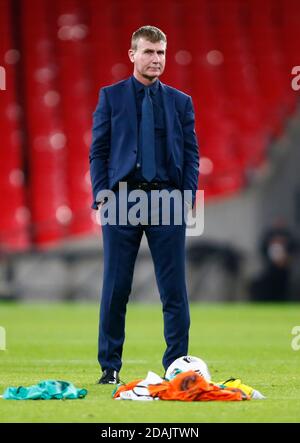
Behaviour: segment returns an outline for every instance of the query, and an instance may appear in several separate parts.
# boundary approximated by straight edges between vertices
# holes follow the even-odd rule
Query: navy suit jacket
[[[98,106],[93,115],[93,121],[92,142],[89,156],[92,187],[94,200],[92,207],[97,210],[97,195],[101,190],[113,188],[118,182],[123,180],[134,168],[136,164],[138,144],[137,116],[134,87],[130,78],[100,89]],[[191,97],[176,89],[161,83],[163,102],[165,112],[167,137],[166,141],[168,174],[172,183],[180,190],[191,190],[193,194],[192,204],[194,204],[196,191],[198,186],[199,162],[199,149],[194,124],[194,111]]]

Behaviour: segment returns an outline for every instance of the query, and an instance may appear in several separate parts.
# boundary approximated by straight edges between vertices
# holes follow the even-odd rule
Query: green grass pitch
[[[247,422],[300,422],[300,352],[292,349],[292,328],[300,323],[299,306],[295,304],[262,305],[240,304],[191,304],[190,354],[203,358],[208,364],[214,381],[220,381],[232,376],[241,378],[244,383],[251,385],[267,396],[265,401],[192,403],[172,402],[143,402],[115,401],[111,399],[112,386],[102,386],[95,384],[100,374],[96,358],[97,350],[98,304],[28,304],[2,304],[0,306],[0,326],[6,327],[7,351],[0,351],[0,394],[9,386],[27,386],[48,378],[70,381],[77,386],[88,389],[88,395],[84,400],[18,401],[7,401],[0,398],[0,422],[96,422],[101,423],[134,422],[156,423]],[[128,304],[127,323],[121,379],[126,382],[146,376],[148,369],[163,375],[161,360],[164,348],[162,316],[160,304]]]

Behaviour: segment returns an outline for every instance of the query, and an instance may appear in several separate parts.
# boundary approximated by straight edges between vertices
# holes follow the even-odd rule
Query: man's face
[[[143,38],[139,38],[137,45],[137,49],[135,51],[131,49],[128,51],[130,60],[134,63],[134,75],[139,79],[145,79],[149,81],[153,81],[160,76],[163,72],[165,67],[166,57],[166,43],[162,41],[153,43]]]

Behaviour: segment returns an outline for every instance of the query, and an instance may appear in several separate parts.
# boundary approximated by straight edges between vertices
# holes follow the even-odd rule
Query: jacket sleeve
[[[92,142],[90,149],[89,159],[90,163],[90,171],[93,195],[93,200],[92,209],[98,209],[97,195],[100,191],[108,188],[108,182],[107,165],[110,152],[111,132],[111,111],[107,97],[107,93],[104,87],[100,91],[98,104],[93,115]]]
[[[195,118],[193,105],[191,97],[189,97],[186,106],[184,114],[184,118],[182,128],[183,128],[184,144],[184,156],[183,179],[183,190],[188,190],[192,191],[192,201],[190,202],[193,206],[195,201],[197,188],[198,188],[199,168],[199,148],[197,138],[195,131]]]

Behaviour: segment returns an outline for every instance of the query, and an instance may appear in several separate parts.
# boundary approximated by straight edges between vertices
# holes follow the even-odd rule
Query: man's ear
[[[134,61],[134,55],[135,51],[133,49],[129,49],[128,51],[128,55],[131,62],[134,63],[135,59]]]

